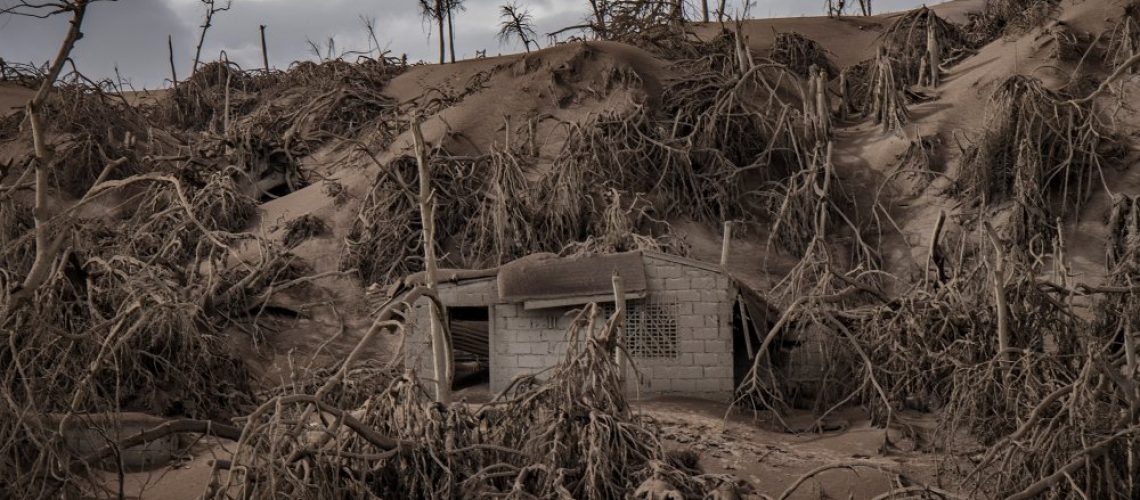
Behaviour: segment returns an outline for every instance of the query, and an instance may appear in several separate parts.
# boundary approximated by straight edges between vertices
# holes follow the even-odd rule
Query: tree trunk
[[[76,0],[69,30],[53,62],[35,94],[26,107],[33,137],[35,184],[35,205],[33,211],[35,244],[36,248],[33,264],[19,291],[13,297],[14,301],[28,298],[49,276],[61,239],[53,241],[49,236],[47,227],[48,215],[47,191],[49,187],[48,173],[47,169],[50,159],[39,114],[53,88],[54,84],[78,39],[82,37],[81,28],[89,0]]]
[[[269,65],[267,53],[267,46],[265,36],[265,25],[260,25],[260,36],[261,46],[263,58],[263,66],[264,70],[268,75],[269,71]]]
[[[732,238],[733,227],[731,221],[725,221],[723,225],[722,244],[722,250],[720,260],[721,267],[727,269],[729,259],[730,249]]]
[[[940,48],[936,34],[933,13],[927,17],[927,45],[929,61],[928,63],[929,71],[929,86],[932,88],[939,86],[940,82]]]
[[[439,63],[443,64],[446,62],[445,57],[446,48],[444,27],[445,19],[445,14],[443,10],[443,2],[446,0],[436,0],[435,5],[435,11],[439,33]]]
[[[168,50],[171,73],[172,84],[174,89],[177,91],[178,81],[174,59],[173,50],[172,36],[168,34]]]
[[[622,349],[622,345],[625,341],[626,307],[625,294],[623,281],[619,273],[615,270],[612,275],[612,284],[613,288],[615,316],[616,320],[614,324],[613,339],[610,339],[614,348],[614,358],[620,379],[619,380],[624,383],[625,377],[625,361]]]
[[[999,359],[1008,361],[1012,360],[1011,353],[1007,352],[1010,346],[1009,306],[1004,290],[1005,254],[995,232],[989,222],[984,222],[983,227],[995,251],[995,264],[992,271],[993,279],[993,292],[997,316],[998,355]]]
[[[199,40],[197,44],[194,60],[192,67],[192,75],[196,72],[199,65],[201,51],[207,31],[212,26],[212,18],[215,12],[213,2],[207,5],[207,11],[204,23],[201,28]]]
[[[431,187],[431,179],[428,167],[427,152],[420,125],[418,111],[413,117],[412,125],[419,179],[419,199],[425,260],[425,286],[434,292],[437,281],[437,272],[434,242],[434,197]],[[436,401],[443,404],[450,404],[452,376],[451,344],[441,319],[442,312],[433,300],[429,306],[430,323],[429,332],[433,356]]]
[[[708,0],[702,0],[702,19],[704,23],[710,22],[709,7]]]
[[[607,7],[605,0],[591,0],[591,5],[593,9],[595,18],[595,34],[602,39],[607,39],[606,21],[605,16]]]
[[[450,53],[450,59],[451,63],[455,63],[456,61],[454,41],[454,36],[452,12],[453,8],[449,5],[447,11],[448,40]]]

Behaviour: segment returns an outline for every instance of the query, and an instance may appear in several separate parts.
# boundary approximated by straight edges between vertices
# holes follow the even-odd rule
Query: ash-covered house
[[[624,253],[564,258],[532,256],[506,264],[495,271],[472,277],[470,272],[454,273],[440,270],[438,292],[449,324],[457,359],[474,359],[489,370],[490,392],[499,393],[517,376],[539,372],[562,361],[567,349],[566,333],[574,317],[572,311],[590,303],[599,303],[607,313],[613,310],[612,274],[619,272],[625,289],[627,313],[625,341],[631,360],[641,374],[640,383],[630,382],[629,394],[640,396],[678,395],[725,401],[732,397],[735,386],[750,366],[754,348],[760,344],[754,328],[742,328],[741,311],[761,325],[767,322],[754,299],[738,305],[739,287],[719,266],[657,252],[637,251]],[[415,321],[408,327],[404,361],[430,386],[433,374],[428,333],[429,311],[427,298],[416,303]],[[631,368],[627,380],[638,381]]]

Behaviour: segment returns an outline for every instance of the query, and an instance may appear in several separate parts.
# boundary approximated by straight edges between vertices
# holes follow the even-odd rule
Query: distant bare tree
[[[192,72],[196,71],[199,65],[201,52],[208,29],[212,26],[212,20],[215,14],[229,10],[232,6],[232,0],[226,0],[219,6],[218,0],[201,0],[206,10],[203,24],[201,27],[200,37],[196,49],[195,57],[192,68]]]
[[[841,16],[848,6],[853,4],[850,0],[827,0],[826,5],[828,16],[831,17]],[[868,16],[872,15],[872,0],[856,0],[863,15]]]
[[[533,28],[533,19],[528,9],[523,9],[516,3],[502,5],[500,8],[500,16],[502,20],[500,24],[500,29],[498,35],[499,40],[504,43],[508,42],[512,38],[517,38],[523,42],[525,50],[529,52],[531,43],[534,43],[536,48],[538,48],[538,44],[536,40],[537,36]]]
[[[429,20],[433,21],[437,24],[439,36],[439,63],[443,65],[446,61],[445,27],[444,25],[448,11],[446,7],[448,0],[418,0],[423,18]]]
[[[589,2],[594,18],[591,25],[596,35],[600,38],[605,39],[606,35],[605,28],[607,24],[606,15],[608,11],[608,4],[607,0],[589,0]]]
[[[447,20],[448,34],[448,38],[450,54],[450,60],[453,64],[456,61],[455,52],[453,22],[453,14],[457,11],[464,11],[467,9],[464,5],[465,0],[445,0],[445,5]]]

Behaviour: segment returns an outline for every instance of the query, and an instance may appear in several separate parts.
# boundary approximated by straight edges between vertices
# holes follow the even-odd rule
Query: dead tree
[[[881,46],[872,71],[869,99],[871,99],[872,115],[876,123],[883,126],[884,131],[896,131],[902,128],[908,121],[908,116],[905,93],[896,75],[893,60]]]
[[[232,0],[226,0],[223,6],[219,6],[217,0],[201,0],[206,9],[203,25],[201,27],[200,35],[196,50],[195,56],[192,68],[192,72],[196,72],[199,65],[201,52],[208,29],[212,26],[212,20],[215,14],[229,10],[232,5]]]
[[[27,299],[48,278],[64,235],[52,237],[48,229],[48,198],[49,180],[48,165],[51,159],[51,153],[47,147],[44,128],[40,114],[44,105],[54,88],[54,84],[77,41],[83,36],[81,28],[90,0],[73,0],[64,2],[40,3],[21,1],[16,5],[0,10],[0,15],[9,14],[42,18],[61,13],[71,14],[70,26],[57,54],[44,77],[36,93],[26,106],[27,118],[32,132],[35,180],[35,202],[33,214],[34,223],[35,255],[31,269],[13,296],[13,301]]]
[[[512,4],[505,4],[500,7],[500,16],[502,20],[500,24],[500,28],[498,35],[500,42],[505,43],[511,39],[516,37],[524,43],[525,50],[529,53],[531,42],[538,48],[536,39],[537,35],[533,29],[533,18],[529,11],[520,7],[516,2]]]
[[[447,0],[419,0],[419,4],[421,9],[421,14],[425,19],[434,21],[437,26],[439,34],[439,63],[444,65],[445,61],[446,49],[444,26],[445,21],[449,16],[449,12],[447,8]]]
[[[448,31],[448,40],[450,55],[450,60],[453,64],[456,61],[454,40],[453,17],[454,12],[459,11],[465,11],[466,7],[463,5],[466,0],[446,0],[446,12]]]
[[[425,286],[432,291],[436,290],[437,272],[435,250],[434,197],[428,165],[427,152],[420,125],[419,114],[414,114],[412,126],[419,181],[419,201],[421,218],[425,268]],[[451,401],[452,364],[451,355],[451,341],[441,321],[442,312],[434,300],[429,306],[430,325],[429,331],[433,356],[436,401],[448,405]]]
[[[174,52],[172,39],[172,35],[168,35],[168,51],[169,61],[171,72],[171,77],[172,85],[176,91],[178,86],[178,81],[176,68],[174,60]]]
[[[848,0],[827,0],[827,4],[826,6],[829,17],[840,17],[849,5]],[[863,16],[872,16],[872,0],[857,0],[861,12]]]
[[[270,69],[269,66],[267,51],[267,46],[266,42],[265,33],[266,25],[259,25],[260,33],[260,38],[263,60],[263,65],[264,71],[268,74]]]

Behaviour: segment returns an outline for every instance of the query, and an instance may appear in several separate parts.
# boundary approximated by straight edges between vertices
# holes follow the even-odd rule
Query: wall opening
[[[749,309],[742,301],[738,300],[734,302],[733,313],[733,367],[734,387],[739,387],[751,370],[755,362],[756,357],[770,326],[769,318],[755,318],[748,313]],[[786,354],[780,348],[780,338],[768,348],[768,363],[775,367],[780,367],[786,364]]]
[[[454,352],[455,369],[453,383],[453,389],[459,389],[489,382],[489,354],[490,312],[488,307],[447,307],[447,314]]]

